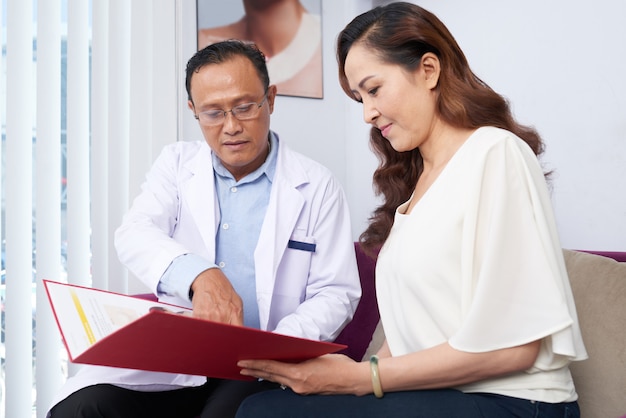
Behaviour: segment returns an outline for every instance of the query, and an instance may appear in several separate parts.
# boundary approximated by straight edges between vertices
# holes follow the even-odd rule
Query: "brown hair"
[[[472,72],[465,56],[454,38],[445,26],[435,15],[416,5],[404,2],[398,2],[375,8],[354,18],[339,35],[337,42],[337,55],[340,84],[347,95],[354,98],[345,75],[345,62],[349,51],[356,42],[364,45],[386,63],[397,64],[409,72],[419,68],[422,56],[428,52],[434,53],[440,60],[441,70],[438,86],[437,111],[444,121],[455,127],[474,129],[483,126],[492,126],[509,130],[527,142],[537,156],[543,152],[543,142],[534,128],[518,124],[513,117],[508,101],[493,90]],[[370,147],[379,159],[379,165],[373,176],[374,189],[377,195],[383,194],[383,203],[372,214],[368,228],[362,233],[359,239],[365,250],[371,254],[384,243],[389,234],[397,207],[409,199],[423,168],[423,162],[419,149],[405,152],[396,152],[377,128],[373,127],[370,134]]]

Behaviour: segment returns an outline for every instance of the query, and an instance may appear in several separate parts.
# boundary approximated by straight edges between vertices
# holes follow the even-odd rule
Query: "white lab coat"
[[[291,150],[281,141],[278,151],[277,165],[268,206],[255,252],[256,286],[261,328],[283,334],[331,342],[352,317],[360,298],[361,290],[354,250],[348,209],[344,192],[329,170],[313,160]],[[156,294],[159,280],[174,258],[185,253],[196,253],[214,264],[216,228],[219,222],[219,210],[215,188],[211,152],[205,141],[181,142],[166,146],[148,174],[141,191],[114,237],[119,259]],[[160,390],[177,386],[195,386],[205,383],[205,377],[94,366],[86,366],[66,382],[53,405],[83,387],[99,383],[110,383],[145,390]],[[315,252],[287,248],[288,240],[316,244]],[[190,307],[190,301],[160,294],[162,301]]]

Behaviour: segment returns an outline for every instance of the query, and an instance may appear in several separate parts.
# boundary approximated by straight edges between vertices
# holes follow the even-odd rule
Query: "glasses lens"
[[[224,118],[224,112],[220,110],[214,110],[210,111],[201,112],[198,116],[200,122],[204,125],[212,126],[213,125],[217,125],[223,122]]]
[[[256,103],[248,103],[237,106],[231,110],[235,117],[240,120],[244,120],[253,118],[257,116],[260,106]]]
[[[229,111],[225,111],[218,109],[210,110],[202,112],[197,115],[197,118],[202,125],[207,126],[215,126],[223,123],[227,113],[232,113],[233,116],[239,120],[245,120],[252,119],[257,117],[263,104],[267,98],[265,95],[259,103],[254,102],[242,104],[235,107]]]

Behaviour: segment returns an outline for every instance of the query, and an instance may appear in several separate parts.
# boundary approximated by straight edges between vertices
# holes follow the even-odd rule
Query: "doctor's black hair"
[[[227,61],[237,56],[244,56],[253,64],[262,83],[265,91],[267,91],[269,84],[269,76],[266,64],[266,59],[263,53],[254,43],[231,39],[211,44],[195,53],[189,60],[186,67],[186,89],[188,96],[188,100],[193,101],[191,97],[191,79],[194,73],[197,73],[202,67],[212,64],[219,64]]]

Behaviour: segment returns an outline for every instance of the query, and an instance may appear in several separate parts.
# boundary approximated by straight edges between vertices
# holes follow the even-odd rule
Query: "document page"
[[[59,327],[71,359],[74,359],[98,341],[133,322],[152,311],[166,311],[185,314],[191,314],[191,310],[186,308],[137,298],[131,296],[51,281],[45,281],[46,289]]]

